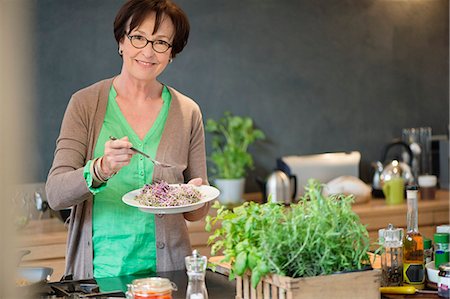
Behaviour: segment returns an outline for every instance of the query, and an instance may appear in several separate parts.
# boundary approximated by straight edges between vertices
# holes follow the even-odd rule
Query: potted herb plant
[[[229,112],[225,112],[223,116],[218,120],[208,119],[205,127],[206,131],[212,135],[212,152],[208,159],[212,164],[212,173],[215,178],[214,181],[216,186],[222,191],[219,200],[222,204],[231,205],[241,202],[244,190],[246,170],[253,167],[253,158],[247,148],[257,140],[266,138],[261,130],[255,128],[253,121],[250,117],[237,116]]]
[[[264,298],[278,298],[277,296],[296,299],[311,298],[379,298],[380,271],[372,270],[368,252],[370,244],[367,228],[361,223],[357,214],[352,211],[353,196],[338,195],[326,196],[322,195],[322,186],[319,182],[311,180],[306,189],[305,195],[289,207],[271,202],[264,204],[249,202],[230,210],[215,204],[218,209],[217,216],[206,218],[206,231],[220,224],[208,240],[213,256],[220,252],[225,256],[221,262],[230,263],[230,279],[237,277],[237,298],[247,299],[250,293],[256,294],[254,298],[263,298],[260,294],[264,293]],[[278,292],[271,297],[265,292]]]

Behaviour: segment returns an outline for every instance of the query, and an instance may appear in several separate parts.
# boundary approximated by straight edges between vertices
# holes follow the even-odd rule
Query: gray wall
[[[169,66],[160,80],[195,99],[201,107],[205,119],[219,117],[224,110],[253,117],[257,125],[266,133],[268,140],[252,147],[257,167],[249,175],[247,192],[258,189],[253,182],[254,175],[265,176],[274,168],[276,158],[285,155],[357,150],[362,153],[361,178],[369,182],[371,174],[370,162],[380,159],[383,146],[393,138],[400,137],[402,127],[431,126],[434,134],[446,134],[449,122],[449,28],[449,3],[445,0],[229,0],[212,1],[202,0],[177,0],[181,7],[187,12],[191,22],[191,36],[187,47]],[[72,1],[50,0],[36,0],[34,34],[36,45],[35,51],[36,73],[36,105],[37,151],[32,163],[37,171],[29,176],[31,181],[44,181],[52,160],[55,143],[65,108],[72,93],[94,82],[118,74],[121,66],[112,30],[115,14],[123,1],[113,0],[82,0]]]

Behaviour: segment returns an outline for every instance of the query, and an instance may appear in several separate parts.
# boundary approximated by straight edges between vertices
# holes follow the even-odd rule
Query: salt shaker
[[[399,228],[394,228],[393,224],[389,224],[387,228],[384,231],[384,248],[381,261],[382,265],[382,286],[398,286],[402,285],[403,279],[403,259],[402,255],[403,245],[402,241],[403,233],[403,229]]]
[[[207,256],[200,256],[197,250],[193,250],[192,255],[185,258],[185,262],[189,281],[186,293],[186,299],[208,299],[207,289],[205,283],[205,275],[207,263]]]

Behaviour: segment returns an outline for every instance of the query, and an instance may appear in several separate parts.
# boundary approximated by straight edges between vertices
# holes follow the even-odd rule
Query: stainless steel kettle
[[[381,189],[384,182],[390,180],[393,176],[398,176],[403,178],[406,184],[410,184],[414,182],[414,178],[409,164],[396,159],[389,161],[387,161],[388,152],[395,147],[400,147],[404,150],[408,157],[407,161],[411,161],[412,156],[412,152],[409,146],[405,143],[401,141],[395,141],[387,144],[383,152],[382,160],[374,162],[372,165],[375,169],[372,185],[373,190],[372,193],[375,197],[383,197]],[[384,164],[381,162],[383,160]]]
[[[266,182],[264,182],[261,180],[257,180],[261,187],[263,194],[263,203],[268,201],[277,203],[290,204],[295,201],[297,190],[297,183],[296,176],[292,175],[288,175],[282,171],[277,170],[270,174]]]

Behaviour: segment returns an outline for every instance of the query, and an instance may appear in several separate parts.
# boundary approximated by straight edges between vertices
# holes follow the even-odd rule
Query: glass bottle
[[[408,186],[407,191],[407,230],[404,237],[403,244],[403,275],[405,284],[413,285],[417,289],[423,289],[425,280],[424,253],[424,245],[423,238],[418,229],[418,190],[417,186]]]
[[[206,256],[200,256],[197,250],[194,250],[191,256],[186,256],[185,261],[188,278],[188,284],[186,294],[186,299],[208,299],[207,289],[205,283],[205,277],[207,262]]]
[[[424,237],[424,255],[425,265],[433,261],[433,248],[431,239],[427,238]]]
[[[384,231],[384,237],[383,252],[381,257],[382,269],[382,279],[381,283],[383,287],[394,286],[401,286],[403,282],[403,274],[402,245],[403,229],[399,228],[394,228],[393,224],[389,224],[388,227]]]

